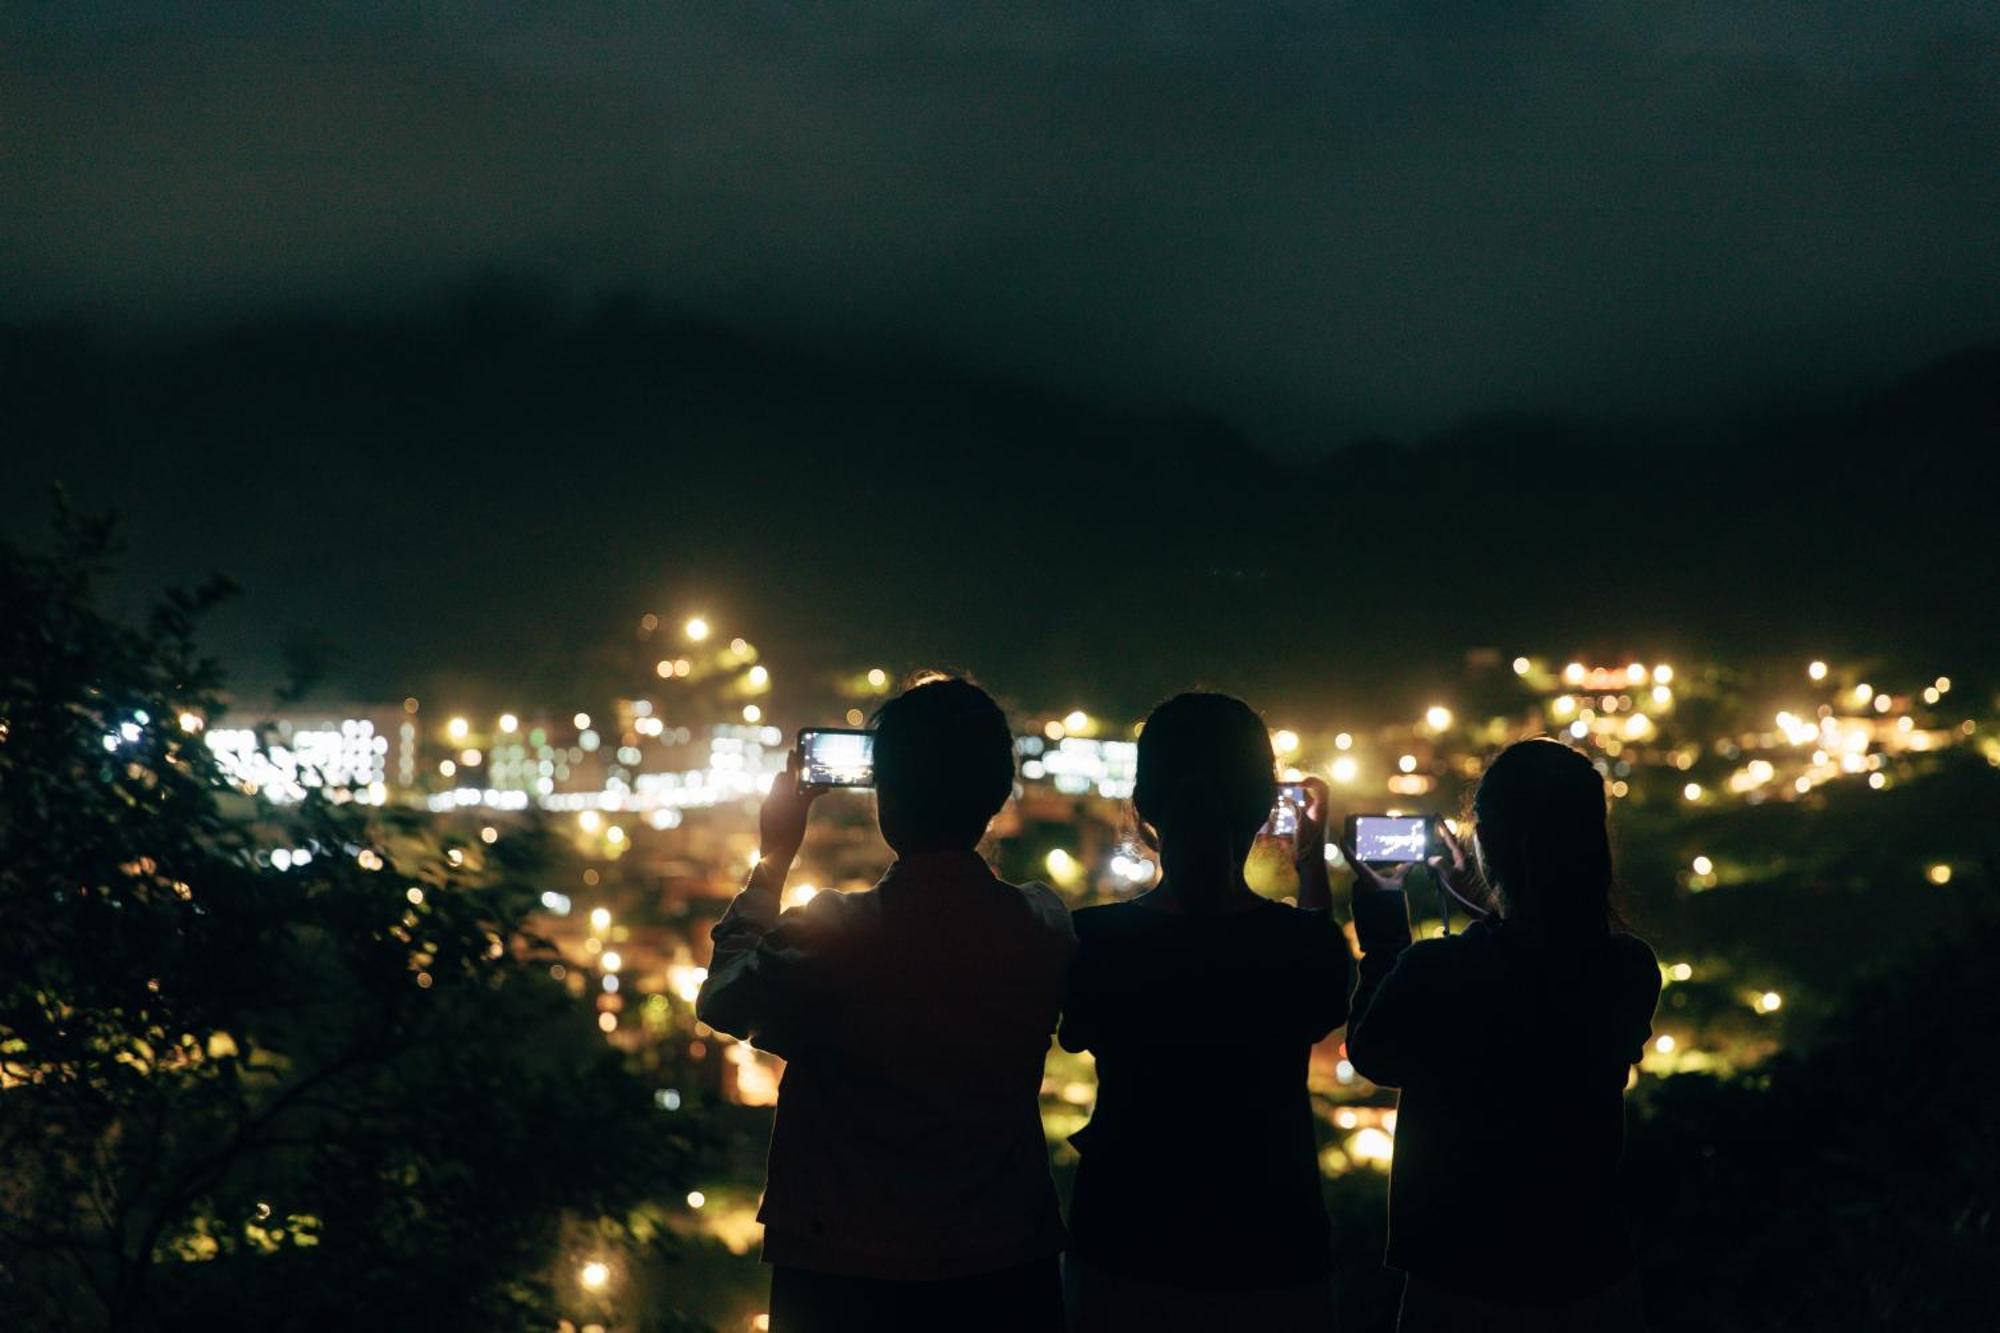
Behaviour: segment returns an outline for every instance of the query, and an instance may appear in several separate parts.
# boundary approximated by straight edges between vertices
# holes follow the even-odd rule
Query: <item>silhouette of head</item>
[[[989,822],[1011,793],[1014,776],[1013,743],[1005,716],[990,696],[966,679],[934,677],[889,700],[875,713],[873,758],[879,823],[885,840],[900,854],[969,849],[981,840]]]
[[[1486,768],[1474,800],[1477,853],[1504,917],[1535,923],[1555,934],[1576,936],[1603,935],[1611,925],[1610,891],[1612,872],[1603,777],[1585,755],[1554,739],[1540,737],[1510,745]]]
[[[1242,700],[1218,693],[1183,693],[1157,706],[1147,718],[1139,737],[1134,806],[1141,820],[1153,830],[1172,888],[1183,906],[1196,910],[1211,906],[1230,880],[1238,877],[1258,830],[1268,817],[1275,797],[1274,756],[1265,722]]]

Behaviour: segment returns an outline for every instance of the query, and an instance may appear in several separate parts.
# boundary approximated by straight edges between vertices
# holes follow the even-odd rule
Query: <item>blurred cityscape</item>
[[[1400,720],[1336,727],[1292,723],[1284,700],[1261,699],[1287,780],[1314,773],[1332,786],[1336,818],[1354,812],[1462,814],[1485,760],[1508,741],[1546,732],[1594,753],[1612,796],[1622,912],[1658,949],[1666,988],[1653,1042],[1635,1079],[1752,1068],[1805,1029],[1848,965],[1835,941],[1869,938],[1882,892],[1897,893],[1902,920],[1936,919],[1949,895],[1982,875],[1972,818],[1954,814],[1951,773],[2000,763],[1993,703],[1943,676],[1847,662],[1592,661],[1488,651],[1467,656],[1457,686]],[[539,927],[558,952],[550,973],[595,1006],[603,1035],[648,1075],[660,1115],[709,1110],[737,1128],[678,1222],[709,1258],[686,1303],[720,1329],[760,1328],[763,1280],[755,1263],[763,1129],[782,1076],[781,1062],[697,1023],[691,1006],[706,972],[710,931],[756,856],[756,807],[801,725],[864,725],[873,706],[908,680],[880,665],[779,682],[754,645],[699,616],[668,625],[648,614],[635,639],[648,664],[621,698],[522,702],[512,711],[477,711],[417,697],[373,703],[234,704],[224,717],[177,719],[205,738],[242,792],[285,805],[317,786],[344,800],[426,811],[459,864],[540,821],[558,834]],[[1047,881],[1078,906],[1147,890],[1157,869],[1129,814],[1138,720],[1094,714],[1085,699],[1014,708],[1020,779],[985,848],[1003,876]],[[1317,1051],[1311,1069],[1327,1178],[1385,1170],[1394,1152],[1394,1097],[1357,1078],[1336,1035]],[[888,862],[865,794],[834,792],[820,803],[785,905],[871,885]],[[1074,1158],[1065,1141],[1087,1118],[1095,1089],[1089,1061],[1052,1049],[1044,1085],[1044,1118],[1060,1179]],[[1281,899],[1293,891],[1288,855],[1267,840],[1252,860],[1252,887]],[[271,846],[266,854],[277,870],[326,854],[377,855],[368,849]],[[1412,898],[1428,932],[1440,929],[1434,893],[1420,880]],[[1227,1095],[1226,1071],[1189,1071],[1216,1095]],[[615,1280],[602,1263],[576,1274],[586,1290]],[[1299,716],[1328,716],[1329,701],[1314,699]]]

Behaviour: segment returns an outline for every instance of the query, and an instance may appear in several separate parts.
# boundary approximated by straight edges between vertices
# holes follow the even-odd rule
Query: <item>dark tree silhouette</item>
[[[221,712],[219,672],[195,647],[195,621],[227,588],[169,594],[135,627],[92,610],[91,585],[114,552],[111,525],[63,510],[53,556],[0,548],[0,1328],[94,1330],[384,1328],[538,1329],[615,1314],[622,1327],[679,1327],[670,1313],[618,1310],[619,1287],[584,1293],[576,1278],[584,1257],[651,1263],[665,1233],[645,1201],[685,1191],[695,1145],[686,1116],[665,1117],[596,1032],[590,1011],[550,978],[547,948],[526,929],[540,853],[532,827],[488,845],[448,843],[419,815],[369,809],[322,789],[297,806],[278,809],[231,787],[200,734]]]

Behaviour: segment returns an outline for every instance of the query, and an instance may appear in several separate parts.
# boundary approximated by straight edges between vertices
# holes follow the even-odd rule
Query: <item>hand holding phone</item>
[[[1289,839],[1294,837],[1299,827],[1301,816],[1310,799],[1304,782],[1279,783],[1271,814],[1259,832],[1259,836]]]

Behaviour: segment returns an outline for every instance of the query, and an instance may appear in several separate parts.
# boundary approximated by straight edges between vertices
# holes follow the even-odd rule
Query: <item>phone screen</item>
[[[798,747],[800,757],[799,780],[805,786],[867,788],[873,785],[872,749],[874,736],[871,732],[854,730],[808,729],[799,732]]]
[[[1306,789],[1303,783],[1280,783],[1272,810],[1261,832],[1266,837],[1291,838],[1297,830],[1300,814],[1308,802]]]
[[[1421,862],[1428,853],[1428,816],[1359,815],[1354,817],[1353,845],[1356,853],[1363,862],[1375,863]]]

